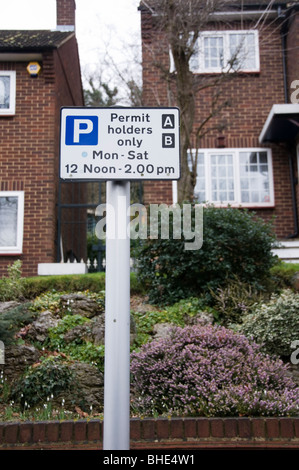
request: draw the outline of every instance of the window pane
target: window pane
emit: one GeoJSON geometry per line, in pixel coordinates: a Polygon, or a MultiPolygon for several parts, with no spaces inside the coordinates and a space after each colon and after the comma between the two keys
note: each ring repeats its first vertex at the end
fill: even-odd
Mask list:
{"type": "Polygon", "coordinates": [[[223,67],[223,37],[217,37],[219,36],[213,37],[204,37],[204,50],[205,68],[219,68],[223,67]]]}
{"type": "Polygon", "coordinates": [[[269,177],[268,158],[266,152],[255,152],[251,153],[247,152],[240,152],[240,162],[241,190],[242,188],[241,197],[241,202],[248,203],[248,202],[257,203],[269,202],[270,198],[270,186],[269,177]],[[248,192],[242,191],[248,188],[248,192]]]}
{"type": "Polygon", "coordinates": [[[235,200],[234,190],[235,188],[233,174],[234,176],[233,165],[233,156],[229,154],[221,154],[217,155],[211,155],[211,180],[212,198],[212,202],[231,202],[235,200]]]}
{"type": "Polygon", "coordinates": [[[233,63],[232,65],[234,69],[239,68],[245,70],[256,69],[256,58],[257,52],[255,46],[255,38],[254,33],[231,33],[229,37],[230,57],[233,63]]]}
{"type": "Polygon", "coordinates": [[[9,109],[10,101],[10,77],[8,76],[0,76],[0,108],[5,109],[9,109]]]}
{"type": "Polygon", "coordinates": [[[8,247],[10,246],[15,247],[17,244],[17,226],[18,204],[18,197],[0,197],[0,247],[8,247]]]}

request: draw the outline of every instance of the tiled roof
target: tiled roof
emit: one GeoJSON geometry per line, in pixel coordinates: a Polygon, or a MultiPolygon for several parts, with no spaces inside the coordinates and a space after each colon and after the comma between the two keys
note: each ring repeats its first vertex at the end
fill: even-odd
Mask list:
{"type": "Polygon", "coordinates": [[[24,51],[24,52],[50,49],[57,48],[70,37],[74,35],[74,32],[57,31],[39,30],[0,30],[0,52],[24,51]]]}

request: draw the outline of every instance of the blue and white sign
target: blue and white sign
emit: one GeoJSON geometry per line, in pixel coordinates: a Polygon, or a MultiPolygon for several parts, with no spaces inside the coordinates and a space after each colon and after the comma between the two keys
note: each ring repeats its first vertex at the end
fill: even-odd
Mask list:
{"type": "Polygon", "coordinates": [[[65,145],[69,146],[76,145],[81,145],[94,146],[98,145],[98,124],[99,120],[97,116],[66,116],[65,139],[65,145]]]}
{"type": "Polygon", "coordinates": [[[134,180],[139,179],[175,180],[180,178],[180,148],[179,121],[180,117],[178,108],[61,108],[60,146],[60,177],[65,180],[134,180]]]}

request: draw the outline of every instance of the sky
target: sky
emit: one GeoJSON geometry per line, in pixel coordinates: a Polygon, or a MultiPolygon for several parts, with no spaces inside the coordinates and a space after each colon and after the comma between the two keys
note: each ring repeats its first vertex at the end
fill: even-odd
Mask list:
{"type": "MultiPolygon", "coordinates": [[[[113,60],[120,69],[133,60],[136,54],[140,53],[140,14],[137,9],[140,0],[76,0],[76,33],[79,49],[80,60],[83,79],[95,70],[106,69],[107,78],[110,73],[104,65],[104,60],[113,60]]],[[[0,29],[56,29],[56,0],[0,0],[1,11],[0,20],[0,29]]]]}

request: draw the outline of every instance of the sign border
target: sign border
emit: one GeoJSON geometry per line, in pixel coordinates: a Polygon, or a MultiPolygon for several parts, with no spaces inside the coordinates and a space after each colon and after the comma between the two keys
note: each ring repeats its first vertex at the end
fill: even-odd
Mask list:
{"type": "Polygon", "coordinates": [[[95,107],[73,106],[64,106],[60,108],[60,117],[59,140],[59,180],[66,183],[79,182],[83,182],[116,181],[178,181],[181,177],[181,152],[180,129],[180,110],[177,106],[167,107],[134,107],[124,106],[102,107],[95,107]],[[178,110],[178,141],[179,163],[179,176],[175,178],[153,178],[132,178],[134,179],[120,177],[111,179],[112,178],[73,178],[67,179],[61,177],[61,157],[62,149],[61,151],[62,125],[62,113],[64,109],[69,110],[86,110],[90,109],[94,110],[99,109],[99,110],[103,109],[118,110],[116,109],[125,110],[155,110],[155,109],[163,111],[164,110],[178,110]]]}

